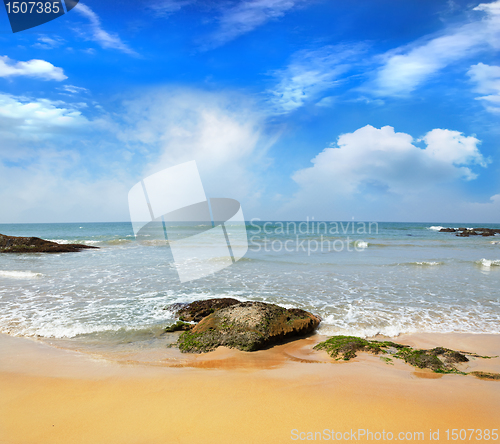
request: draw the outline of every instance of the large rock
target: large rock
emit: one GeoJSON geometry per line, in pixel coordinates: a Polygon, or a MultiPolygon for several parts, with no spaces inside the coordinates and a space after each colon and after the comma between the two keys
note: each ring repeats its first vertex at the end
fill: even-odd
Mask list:
{"type": "Polygon", "coordinates": [[[192,329],[181,334],[177,343],[181,351],[198,353],[211,351],[220,346],[235,348],[245,351],[252,351],[264,348],[287,339],[306,335],[313,332],[318,326],[321,319],[310,313],[300,309],[286,309],[277,305],[260,302],[241,302],[230,306],[217,310],[203,319],[192,329]]]}
{"type": "Polygon", "coordinates": [[[2,235],[0,233],[0,253],[49,253],[76,252],[85,249],[99,248],[90,246],[77,244],[60,244],[35,237],[18,237],[2,235]]]}
{"type": "Polygon", "coordinates": [[[182,321],[189,322],[199,322],[204,318],[217,310],[231,306],[241,302],[232,298],[215,298],[213,299],[196,301],[188,304],[173,304],[165,308],[165,309],[173,311],[178,318],[182,321]]]}

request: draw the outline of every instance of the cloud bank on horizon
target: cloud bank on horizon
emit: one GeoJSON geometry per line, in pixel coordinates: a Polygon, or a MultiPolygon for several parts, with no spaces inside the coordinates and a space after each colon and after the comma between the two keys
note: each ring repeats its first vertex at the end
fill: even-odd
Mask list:
{"type": "Polygon", "coordinates": [[[500,68],[497,55],[500,48],[500,1],[470,3],[463,1],[408,4],[401,2],[365,2],[355,8],[344,2],[289,0],[240,0],[228,3],[193,0],[155,0],[147,3],[123,2],[119,9],[90,0],[76,6],[78,12],[49,23],[31,33],[1,34],[0,73],[0,200],[4,203],[0,223],[19,222],[111,221],[128,220],[127,191],[142,176],[185,161],[196,160],[209,196],[233,197],[243,203],[246,218],[351,220],[500,222],[500,158],[499,154],[500,68]]]}

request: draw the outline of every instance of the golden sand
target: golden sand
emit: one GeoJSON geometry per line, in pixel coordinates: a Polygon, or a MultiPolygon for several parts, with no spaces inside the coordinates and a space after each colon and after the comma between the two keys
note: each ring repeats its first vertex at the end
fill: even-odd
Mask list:
{"type": "MultiPolygon", "coordinates": [[[[500,429],[500,381],[483,381],[470,376],[438,374],[413,368],[399,361],[390,366],[377,357],[363,354],[349,363],[335,363],[323,352],[312,351],[312,346],[322,338],[317,336],[258,352],[248,353],[225,349],[192,357],[174,352],[154,365],[134,362],[123,363],[53,348],[35,341],[0,335],[0,444],[143,443],[279,443],[324,440],[341,432],[343,439],[357,437],[360,429],[374,433],[372,441],[361,438],[358,442],[375,442],[377,431],[387,437],[418,437],[414,432],[423,432],[422,442],[430,442],[429,433],[439,432],[439,441],[446,442],[446,429],[500,429]]],[[[500,335],[437,335],[399,336],[398,342],[427,348],[439,345],[489,355],[500,353],[500,335]]],[[[471,361],[465,370],[500,371],[500,358],[471,361]]]]}

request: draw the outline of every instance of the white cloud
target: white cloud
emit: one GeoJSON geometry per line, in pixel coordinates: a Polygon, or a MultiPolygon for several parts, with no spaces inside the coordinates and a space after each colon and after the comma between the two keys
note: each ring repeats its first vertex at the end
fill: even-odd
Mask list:
{"type": "Polygon", "coordinates": [[[492,3],[479,5],[473,10],[484,12],[483,16],[463,25],[446,29],[442,35],[435,37],[428,37],[416,43],[389,52],[383,56],[383,66],[376,72],[374,81],[370,86],[371,91],[382,96],[398,96],[407,95],[438,72],[449,65],[486,49],[491,48],[498,49],[500,45],[500,0],[492,3]]]}
{"type": "Polygon", "coordinates": [[[223,10],[219,20],[219,28],[210,38],[208,43],[204,45],[205,49],[209,49],[220,46],[244,34],[249,32],[271,20],[279,18],[283,16],[289,11],[300,4],[304,3],[304,0],[244,0],[223,10]]]}
{"type": "Polygon", "coordinates": [[[492,66],[481,63],[471,66],[467,74],[476,85],[475,91],[484,95],[477,98],[482,100],[487,110],[494,113],[500,113],[500,66],[492,66]]]}
{"type": "Polygon", "coordinates": [[[396,133],[392,127],[386,126],[378,129],[368,125],[353,132],[341,135],[338,139],[337,146],[326,148],[311,161],[315,166],[296,172],[293,179],[302,186],[323,182],[341,187],[343,193],[355,193],[365,184],[378,183],[392,193],[406,193],[409,189],[416,191],[443,182],[460,178],[472,179],[473,175],[470,169],[464,165],[478,164],[486,167],[486,162],[477,147],[479,142],[477,138],[463,136],[460,132],[443,129],[435,129],[427,133],[422,139],[428,145],[423,149],[415,145],[411,135],[404,133],[396,133]]]}
{"type": "Polygon", "coordinates": [[[80,159],[72,153],[44,151],[44,155],[28,165],[11,166],[7,167],[0,162],[0,201],[4,207],[10,210],[0,212],[0,223],[86,222],[128,220],[127,193],[133,182],[113,175],[108,178],[91,179],[80,164],[80,159]]]}
{"type": "MultiPolygon", "coordinates": [[[[444,129],[433,129],[425,135],[422,139],[427,146],[424,150],[420,150],[426,156],[433,161],[455,166],[476,164],[486,168],[488,162],[482,155],[477,147],[480,141],[472,136],[463,136],[461,132],[444,129]]],[[[465,178],[470,179],[477,177],[472,174],[468,168],[460,167],[460,171],[464,173],[465,178]]]]}
{"type": "MultiPolygon", "coordinates": [[[[312,160],[313,166],[297,171],[292,177],[299,186],[299,190],[291,202],[283,208],[284,212],[295,210],[295,217],[299,209],[320,217],[336,218],[342,206],[347,212],[353,212],[356,208],[358,214],[383,214],[385,218],[390,213],[396,218],[396,214],[404,209],[414,211],[415,207],[402,205],[405,202],[418,200],[425,196],[429,197],[429,202],[437,198],[436,190],[446,190],[447,184],[452,184],[459,180],[473,180],[477,175],[470,169],[474,164],[484,167],[488,164],[478,149],[480,141],[473,136],[464,136],[461,132],[444,129],[435,129],[429,132],[420,140],[415,141],[411,135],[404,133],[397,133],[390,125],[378,129],[368,125],[350,133],[341,135],[335,145],[325,149],[312,160]],[[424,142],[426,146],[422,148],[418,147],[418,142],[424,142]]],[[[351,214],[343,214],[350,219],[351,214]]],[[[426,205],[419,205],[420,210],[426,205]]]]}
{"type": "Polygon", "coordinates": [[[0,93],[0,138],[4,140],[2,144],[6,146],[5,139],[16,141],[25,140],[37,140],[62,131],[71,130],[81,127],[89,122],[77,108],[78,104],[70,104],[43,99],[33,99],[4,94],[0,93]]]}
{"type": "Polygon", "coordinates": [[[52,80],[61,81],[67,79],[67,76],[65,76],[62,68],[56,67],[47,61],[36,59],[30,60],[26,62],[16,62],[5,56],[0,56],[0,77],[7,77],[22,76],[38,78],[45,80],[52,80]]]}
{"type": "Polygon", "coordinates": [[[61,88],[60,89],[64,92],[72,94],[87,93],[89,92],[88,89],[84,88],[85,87],[80,87],[72,85],[65,85],[61,88]]]}
{"type": "Polygon", "coordinates": [[[488,202],[467,202],[463,204],[458,208],[461,214],[465,214],[470,215],[468,220],[472,222],[478,222],[480,223],[486,220],[490,220],[494,223],[498,223],[498,216],[500,213],[500,194],[496,194],[491,196],[488,202]]]}
{"type": "Polygon", "coordinates": [[[156,15],[160,17],[167,16],[180,10],[184,7],[194,3],[196,0],[162,0],[158,1],[154,1],[149,5],[149,9],[151,9],[156,15]]]}
{"type": "Polygon", "coordinates": [[[41,36],[37,38],[38,42],[33,45],[33,47],[43,49],[52,49],[56,48],[60,46],[64,43],[64,40],[56,36],[50,37],[45,35],[41,35],[41,36]]]}
{"type": "Polygon", "coordinates": [[[88,6],[80,2],[74,10],[76,11],[89,20],[89,27],[80,33],[87,40],[95,41],[102,47],[106,49],[113,49],[132,55],[137,55],[137,53],[121,40],[119,36],[105,31],[102,27],[100,19],[96,13],[91,10],[88,6]]]}
{"type": "MultiPolygon", "coordinates": [[[[170,166],[196,159],[208,197],[233,197],[242,202],[244,214],[250,215],[251,209],[257,207],[267,163],[266,152],[274,140],[265,135],[263,119],[248,99],[231,92],[226,94],[184,89],[155,89],[128,100],[118,114],[123,120],[116,122],[118,113],[109,117],[105,129],[118,136],[118,140],[110,139],[109,134],[101,134],[94,121],[79,126],[85,129],[85,133],[72,130],[85,118],[75,113],[63,102],[43,102],[11,97],[0,97],[0,110],[8,112],[8,119],[0,115],[0,142],[0,201],[10,212],[0,213],[0,222],[16,222],[128,220],[127,196],[130,187],[142,177],[170,166]],[[76,126],[59,128],[50,127],[59,117],[71,117],[76,126]],[[65,130],[64,134],[56,138],[52,132],[65,130]],[[11,139],[4,133],[12,128],[11,139]],[[53,112],[53,116],[46,115],[47,110],[53,112]]],[[[70,125],[71,120],[60,123],[70,125]]]]}
{"type": "Polygon", "coordinates": [[[316,106],[327,108],[334,106],[336,99],[334,96],[326,96],[316,103],[316,106]]]}
{"type": "Polygon", "coordinates": [[[213,197],[217,196],[241,198],[255,195],[259,186],[256,176],[265,173],[266,162],[265,155],[273,140],[265,135],[263,119],[246,98],[234,93],[211,93],[195,90],[178,89],[174,90],[156,90],[126,103],[125,120],[120,133],[120,138],[126,145],[142,152],[151,159],[149,167],[145,170],[144,175],[187,161],[196,160],[205,184],[207,193],[213,197]]]}
{"type": "MultiPolygon", "coordinates": [[[[277,78],[278,84],[267,92],[271,96],[268,102],[274,114],[284,114],[296,110],[308,102],[319,98],[320,94],[333,88],[340,82],[342,74],[346,73],[351,68],[351,64],[360,54],[364,50],[361,45],[348,47],[341,45],[335,46],[326,46],[316,50],[305,50],[299,51],[292,56],[292,60],[286,69],[273,72],[273,76],[277,78]]],[[[327,104],[319,102],[320,106],[327,104]]]]}
{"type": "Polygon", "coordinates": [[[129,170],[123,146],[109,139],[109,134],[99,119],[90,120],[79,110],[88,106],[84,103],[71,103],[44,99],[14,96],[0,93],[0,201],[8,211],[0,211],[0,223],[114,220],[127,220],[127,193],[135,178],[130,180],[127,176],[129,170]]]}

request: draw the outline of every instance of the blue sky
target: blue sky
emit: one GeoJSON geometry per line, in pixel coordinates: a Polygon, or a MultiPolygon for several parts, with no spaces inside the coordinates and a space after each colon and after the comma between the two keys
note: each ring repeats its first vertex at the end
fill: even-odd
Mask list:
{"type": "Polygon", "coordinates": [[[196,160],[208,196],[239,199],[247,219],[295,220],[299,219],[454,222],[500,222],[500,2],[417,0],[236,0],[232,1],[168,0],[100,2],[87,0],[61,18],[29,30],[12,34],[6,12],[0,14],[0,223],[128,221],[127,192],[141,177],[182,162],[196,160]]]}

